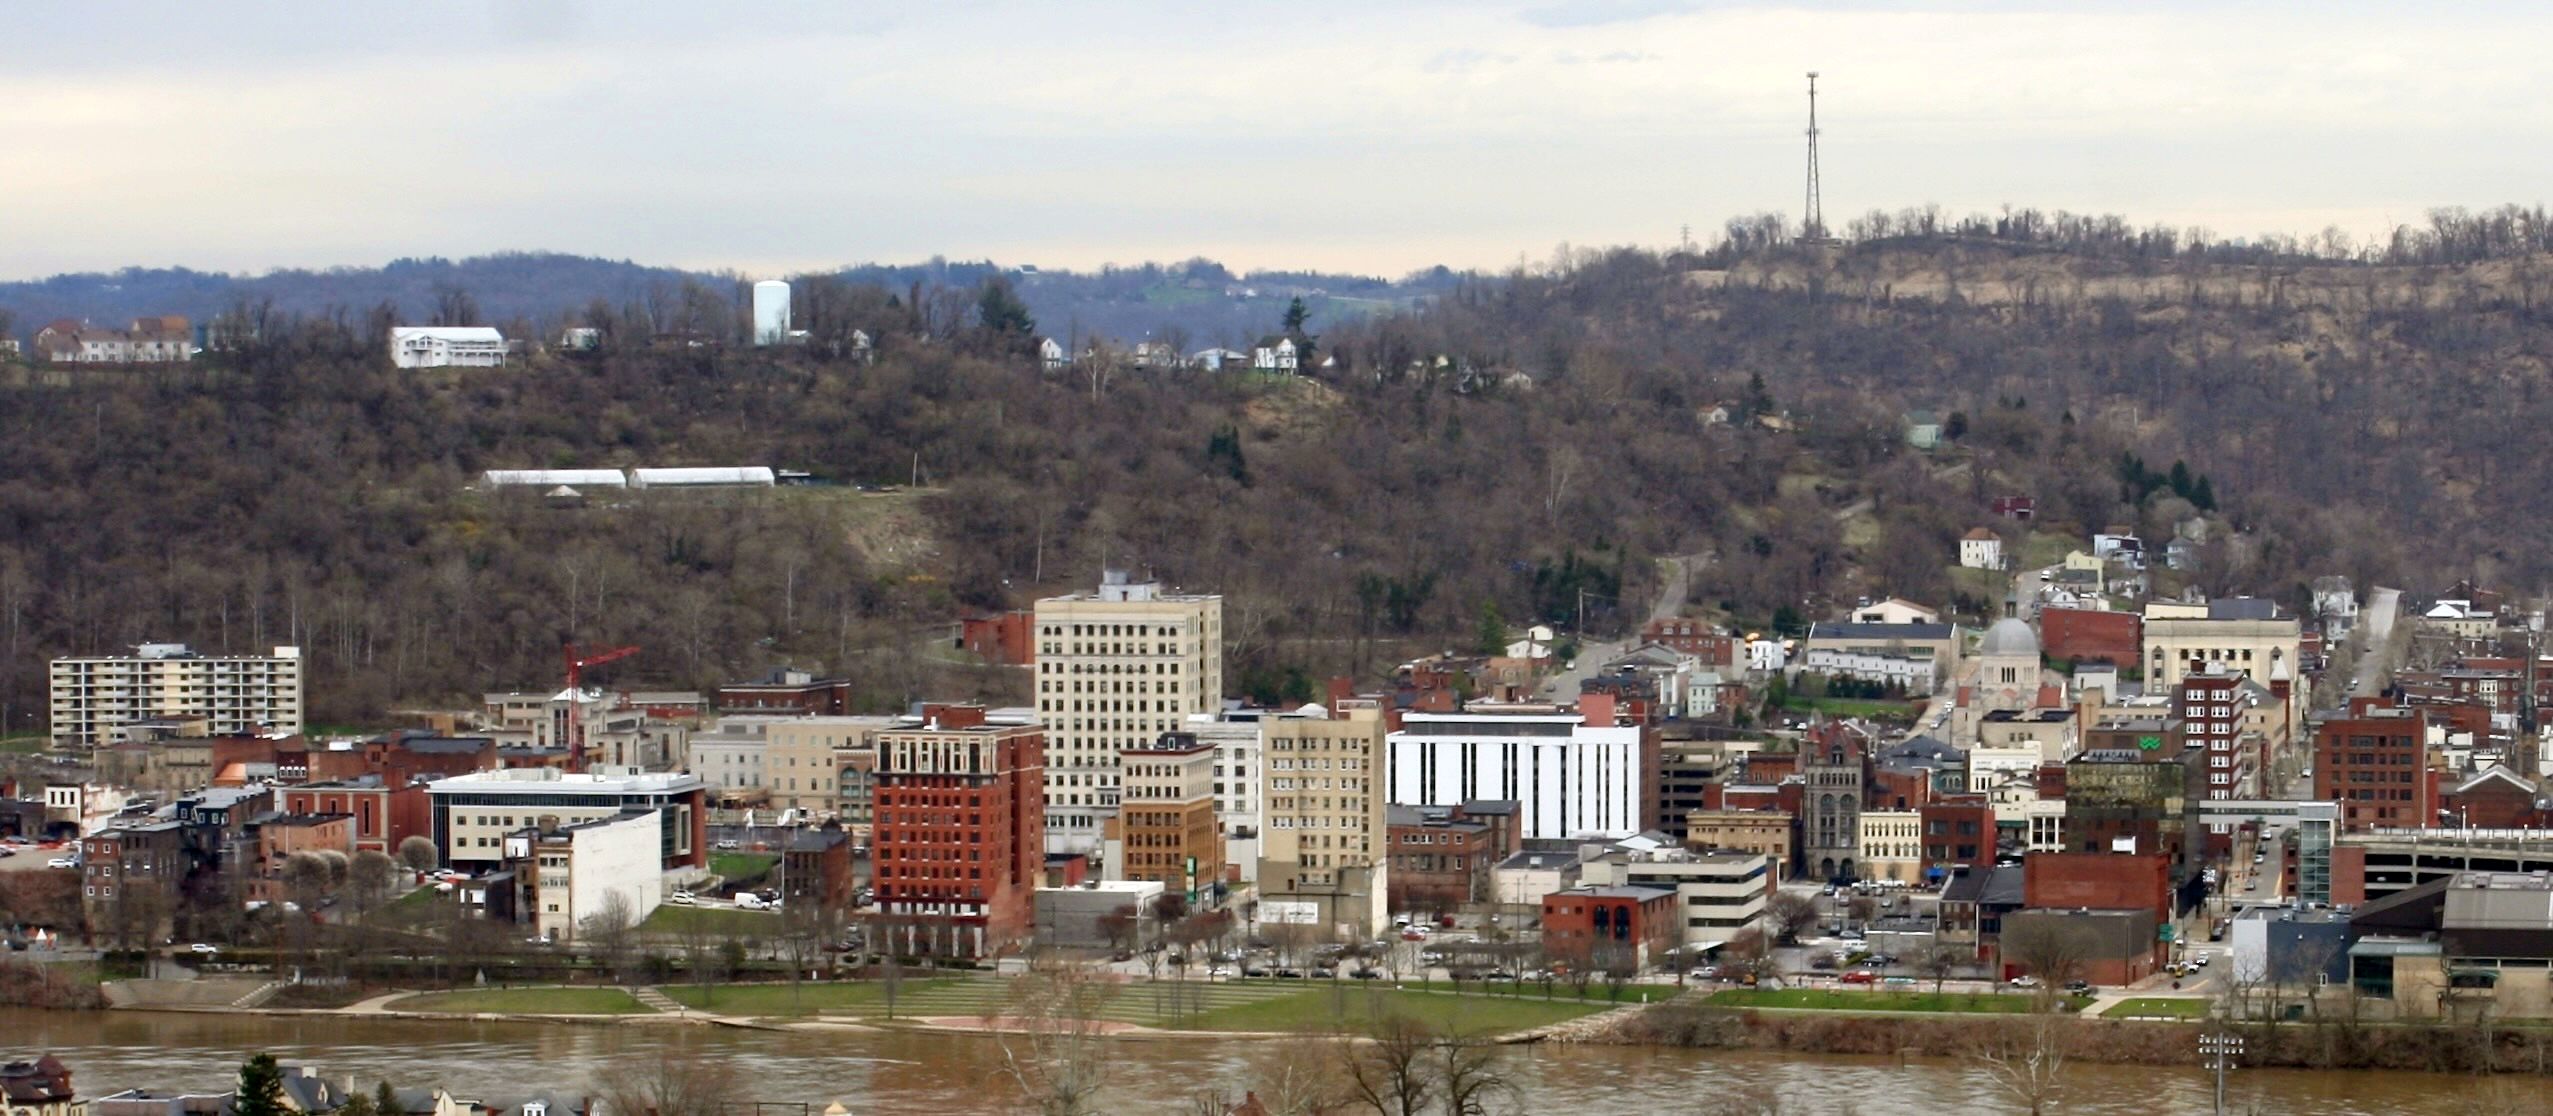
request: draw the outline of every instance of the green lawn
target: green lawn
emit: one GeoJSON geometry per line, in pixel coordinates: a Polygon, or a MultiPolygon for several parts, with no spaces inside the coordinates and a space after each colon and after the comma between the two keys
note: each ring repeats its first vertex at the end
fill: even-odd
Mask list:
{"type": "Polygon", "coordinates": [[[649,1009],[637,1002],[628,992],[617,988],[551,988],[485,989],[423,994],[389,1002],[389,1010],[462,1014],[475,1013],[609,1015],[648,1013],[649,1009]]]}
{"type": "Polygon", "coordinates": [[[6,753],[30,755],[40,754],[48,748],[49,740],[43,735],[25,735],[0,739],[0,753],[6,753]]]}
{"type": "Polygon", "coordinates": [[[2025,1013],[2033,1008],[2037,997],[2022,995],[1809,989],[1754,989],[1740,988],[1718,992],[1707,1001],[1716,1006],[1858,1011],[2025,1013]]]}
{"type": "Polygon", "coordinates": [[[780,916],[774,912],[736,910],[732,907],[682,906],[667,904],[660,907],[642,923],[640,929],[648,933],[679,934],[695,930],[712,934],[734,933],[744,935],[776,934],[781,928],[780,916]]]}
{"type": "Polygon", "coordinates": [[[1910,702],[1881,700],[1840,698],[1812,698],[1793,696],[1786,702],[1785,709],[1822,712],[1833,716],[1869,718],[1874,717],[1909,718],[1918,706],[1910,702]]]}
{"type": "MultiPolygon", "coordinates": [[[[819,1013],[883,1015],[886,1009],[885,984],[873,981],[846,983],[807,983],[794,988],[787,984],[665,985],[659,989],[670,998],[690,1008],[731,1015],[762,1016],[810,1015],[819,1013]]],[[[913,997],[926,1004],[938,1000],[955,979],[906,979],[898,989],[899,1014],[904,1014],[904,998],[913,997]]]]}
{"type": "Polygon", "coordinates": [[[1598,995],[1587,1000],[1523,998],[1352,986],[1341,988],[1313,987],[1164,1022],[1157,1025],[1181,1030],[1274,1032],[1335,1029],[1356,1026],[1376,1013],[1403,1014],[1437,1026],[1456,1026],[1469,1033],[1506,1033],[1564,1021],[1619,1006],[1598,995]]]}
{"type": "Polygon", "coordinates": [[[708,867],[711,872],[731,881],[745,879],[761,875],[777,863],[778,856],[770,854],[742,853],[714,853],[709,857],[708,867]]]}
{"type": "Polygon", "coordinates": [[[2209,1014],[2210,1004],[2206,999],[2171,997],[2144,997],[2124,1000],[2113,1005],[2102,1013],[2104,1017],[2126,1017],[2130,1016],[2165,1017],[2184,1019],[2203,1019],[2209,1014]]]}

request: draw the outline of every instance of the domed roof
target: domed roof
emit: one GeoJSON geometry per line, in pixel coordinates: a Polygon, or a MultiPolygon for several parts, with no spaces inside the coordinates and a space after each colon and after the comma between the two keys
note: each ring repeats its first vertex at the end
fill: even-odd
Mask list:
{"type": "Polygon", "coordinates": [[[2041,647],[2038,636],[2028,623],[2016,618],[2007,618],[1997,622],[1988,629],[1983,639],[1980,654],[1986,656],[2038,657],[2041,647]]]}

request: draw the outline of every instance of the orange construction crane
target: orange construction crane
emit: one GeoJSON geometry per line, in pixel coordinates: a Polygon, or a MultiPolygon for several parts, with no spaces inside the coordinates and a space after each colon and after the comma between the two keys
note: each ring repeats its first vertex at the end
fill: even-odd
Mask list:
{"type": "Polygon", "coordinates": [[[600,651],[580,657],[576,644],[564,644],[564,651],[570,707],[568,713],[566,771],[581,772],[585,766],[585,746],[581,705],[583,673],[586,668],[602,665],[632,656],[642,649],[636,645],[600,651]]]}

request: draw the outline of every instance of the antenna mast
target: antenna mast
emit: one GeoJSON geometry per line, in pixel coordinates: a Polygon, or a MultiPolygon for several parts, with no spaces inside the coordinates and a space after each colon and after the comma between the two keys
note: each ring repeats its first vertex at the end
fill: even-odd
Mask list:
{"type": "Polygon", "coordinates": [[[1807,72],[1808,83],[1809,121],[1807,132],[1807,159],[1803,225],[1801,239],[1809,243],[1818,243],[1827,240],[1822,217],[1822,200],[1818,148],[1818,129],[1816,115],[1816,84],[1818,72],[1807,72]]]}

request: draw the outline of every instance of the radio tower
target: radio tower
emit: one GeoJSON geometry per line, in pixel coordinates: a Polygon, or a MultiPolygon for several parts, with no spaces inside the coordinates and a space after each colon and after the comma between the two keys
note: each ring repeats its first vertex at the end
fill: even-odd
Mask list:
{"type": "Polygon", "coordinates": [[[1823,221],[1818,149],[1818,128],[1816,120],[1816,82],[1819,73],[1808,72],[1809,125],[1807,131],[1807,163],[1802,242],[1813,244],[1824,243],[1827,238],[1823,221]]]}

